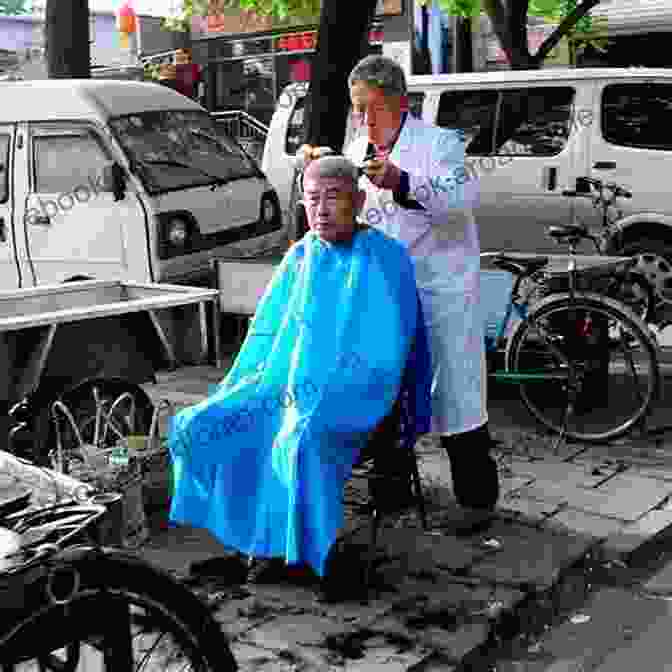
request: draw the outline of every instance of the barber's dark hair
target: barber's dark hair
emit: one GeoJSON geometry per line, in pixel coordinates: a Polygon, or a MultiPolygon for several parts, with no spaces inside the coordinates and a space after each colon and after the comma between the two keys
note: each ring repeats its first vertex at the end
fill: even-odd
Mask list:
{"type": "Polygon", "coordinates": [[[360,60],[349,75],[348,82],[349,87],[355,82],[362,82],[367,85],[379,87],[385,95],[396,96],[405,95],[407,91],[406,78],[403,70],[399,64],[391,58],[380,55],[371,55],[360,60]]]}

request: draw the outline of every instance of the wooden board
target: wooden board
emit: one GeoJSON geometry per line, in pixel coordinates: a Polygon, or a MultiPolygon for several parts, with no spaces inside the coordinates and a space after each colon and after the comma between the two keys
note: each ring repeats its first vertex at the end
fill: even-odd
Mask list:
{"type": "Polygon", "coordinates": [[[253,315],[259,302],[275,271],[280,262],[279,260],[266,260],[262,261],[254,260],[246,261],[230,260],[218,260],[218,286],[220,293],[220,310],[224,313],[230,313],[242,315],[253,315]]]}

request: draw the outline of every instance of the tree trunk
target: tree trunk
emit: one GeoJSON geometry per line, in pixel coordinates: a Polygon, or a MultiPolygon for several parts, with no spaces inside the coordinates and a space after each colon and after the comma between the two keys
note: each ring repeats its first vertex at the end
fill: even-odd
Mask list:
{"type": "Polygon", "coordinates": [[[313,60],[309,95],[306,143],[319,146],[329,146],[341,152],[345,138],[346,123],[349,106],[348,76],[355,65],[368,51],[368,35],[377,4],[376,0],[359,0],[355,2],[345,2],[341,0],[323,0],[321,10],[316,51],[313,60]]]}
{"type": "Polygon", "coordinates": [[[456,47],[458,51],[457,56],[458,72],[473,72],[473,43],[472,20],[470,17],[458,18],[456,47]]]}
{"type": "Polygon", "coordinates": [[[91,78],[90,64],[89,17],[88,0],[47,0],[45,16],[45,37],[48,78],[91,78]]]}

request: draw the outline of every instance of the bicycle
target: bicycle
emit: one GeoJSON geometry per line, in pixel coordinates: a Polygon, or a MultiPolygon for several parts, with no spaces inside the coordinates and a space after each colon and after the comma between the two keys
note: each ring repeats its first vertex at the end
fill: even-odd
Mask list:
{"type": "Polygon", "coordinates": [[[188,589],[167,573],[126,552],[100,545],[100,523],[106,511],[104,496],[93,496],[84,503],[67,498],[53,505],[30,511],[11,501],[0,505],[0,668],[4,672],[70,672],[192,669],[201,672],[235,671],[237,667],[224,634],[204,604],[188,589]]]}
{"type": "MultiPolygon", "coordinates": [[[[616,206],[619,198],[628,199],[632,198],[632,193],[614,182],[607,183],[595,178],[577,177],[575,190],[564,190],[561,195],[571,198],[583,197],[591,199],[593,207],[600,213],[601,230],[598,234],[593,233],[575,217],[573,225],[583,227],[584,238],[591,241],[598,255],[608,255],[619,233],[618,222],[623,218],[623,211],[616,206]]],[[[596,291],[621,301],[627,305],[648,324],[656,321],[656,298],[654,289],[659,283],[657,267],[652,271],[645,255],[636,255],[636,262],[628,272],[617,278],[612,277],[610,283],[595,287],[596,291]]]]}
{"type": "MultiPolygon", "coordinates": [[[[551,226],[547,233],[557,241],[569,245],[569,258],[566,271],[568,292],[551,292],[534,304],[531,296],[554,279],[549,257],[498,253],[486,253],[480,256],[492,258],[493,266],[514,274],[515,280],[504,317],[497,327],[495,338],[485,340],[493,379],[517,384],[525,408],[545,427],[558,435],[556,446],[564,439],[600,443],[622,436],[638,423],[644,422],[660,392],[657,344],[644,322],[626,305],[602,294],[577,289],[579,279],[590,278],[591,268],[577,270],[576,246],[586,235],[585,227],[575,225],[551,226]],[[505,348],[503,370],[492,370],[494,353],[503,346],[513,311],[521,320],[513,328],[505,348]],[[610,395],[630,391],[638,398],[633,409],[619,414],[624,399],[615,404],[608,404],[610,395]],[[533,284],[524,296],[520,288],[525,280],[533,284]],[[623,384],[623,376],[631,373],[635,383],[623,384]],[[616,365],[616,355],[623,353],[624,361],[616,365]]],[[[615,275],[626,272],[637,260],[627,259],[605,260],[596,273],[615,275]]]]}

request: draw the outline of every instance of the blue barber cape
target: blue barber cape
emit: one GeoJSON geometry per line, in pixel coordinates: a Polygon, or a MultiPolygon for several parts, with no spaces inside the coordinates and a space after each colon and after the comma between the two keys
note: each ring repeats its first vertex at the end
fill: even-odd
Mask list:
{"type": "Polygon", "coordinates": [[[170,513],[171,521],[209,529],[223,544],[255,557],[281,557],[289,564],[307,563],[323,577],[327,555],[343,523],[342,489],[371,431],[389,413],[396,399],[401,397],[402,419],[400,443],[389,447],[394,451],[429,430],[431,369],[426,335],[411,260],[402,245],[373,228],[357,232],[350,245],[330,245],[310,232],[288,251],[262,298],[243,346],[229,374],[208,399],[175,415],[169,436],[175,488],[170,513]]]}

